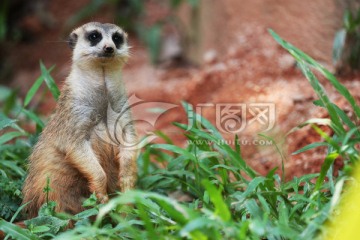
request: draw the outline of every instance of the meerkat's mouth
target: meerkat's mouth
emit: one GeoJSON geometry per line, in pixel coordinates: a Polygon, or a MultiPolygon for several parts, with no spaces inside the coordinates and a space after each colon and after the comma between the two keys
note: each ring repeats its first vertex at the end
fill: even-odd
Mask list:
{"type": "Polygon", "coordinates": [[[115,57],[115,53],[101,53],[96,55],[98,56],[96,57],[103,58],[110,58],[115,57]]]}
{"type": "Polygon", "coordinates": [[[121,62],[125,63],[127,61],[128,55],[120,53],[87,53],[89,54],[85,54],[82,56],[84,61],[92,61],[99,62],[102,64],[110,64],[114,63],[121,62]]]}

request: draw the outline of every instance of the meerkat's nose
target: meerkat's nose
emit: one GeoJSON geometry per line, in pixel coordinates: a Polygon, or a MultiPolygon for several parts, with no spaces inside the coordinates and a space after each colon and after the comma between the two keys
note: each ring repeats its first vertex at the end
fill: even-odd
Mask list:
{"type": "Polygon", "coordinates": [[[114,52],[114,48],[110,46],[105,46],[104,48],[104,52],[107,53],[113,53],[114,52]]]}

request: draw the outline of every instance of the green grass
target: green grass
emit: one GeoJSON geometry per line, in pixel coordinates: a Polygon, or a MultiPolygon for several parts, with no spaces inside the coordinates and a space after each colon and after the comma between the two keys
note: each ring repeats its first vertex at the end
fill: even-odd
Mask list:
{"type": "Polygon", "coordinates": [[[26,221],[28,229],[22,229],[11,223],[21,216],[17,210],[21,199],[20,186],[26,171],[26,159],[44,125],[34,109],[26,109],[44,80],[56,99],[58,90],[47,69],[41,64],[42,74],[28,93],[23,104],[17,100],[16,95],[10,89],[0,89],[8,94],[1,100],[4,114],[1,114],[0,129],[7,130],[0,138],[0,164],[1,168],[0,197],[0,204],[5,204],[10,210],[0,212],[0,230],[17,239],[209,239],[313,239],[321,232],[323,224],[330,216],[333,204],[338,199],[344,182],[353,163],[359,159],[359,154],[355,146],[359,141],[360,134],[357,124],[360,114],[360,108],[347,89],[328,71],[310,57],[282,39],[274,32],[270,31],[275,40],[294,56],[319,98],[314,104],[327,110],[330,119],[311,119],[293,129],[293,131],[310,124],[323,138],[324,142],[313,143],[299,150],[295,154],[320,146],[328,148],[320,173],[304,175],[287,181],[273,169],[263,176],[250,167],[241,156],[241,146],[237,145],[233,148],[223,142],[221,135],[213,125],[201,116],[196,114],[188,103],[183,103],[184,111],[188,114],[191,126],[178,123],[174,123],[190,142],[184,149],[174,145],[170,139],[162,133],[157,134],[165,140],[166,144],[150,144],[145,147],[138,159],[139,179],[136,190],[120,194],[104,205],[97,204],[94,194],[83,203],[88,209],[74,216],[54,212],[54,203],[50,202],[44,205],[37,218],[26,221]],[[315,76],[313,69],[324,75],[334,87],[351,105],[356,117],[350,118],[330,100],[321,84],[315,76]],[[333,163],[340,155],[345,163],[344,171],[340,171],[336,178],[333,174],[333,163]],[[37,127],[36,134],[30,134],[21,128],[21,123],[32,121],[37,127]],[[188,201],[180,202],[170,196],[175,192],[187,197],[188,201]],[[334,134],[329,136],[316,125],[326,125],[332,129],[334,134]],[[63,229],[70,219],[76,224],[73,229],[63,229]],[[12,207],[10,198],[15,199],[16,204],[12,207]],[[196,120],[199,124],[191,124],[196,120]]]}

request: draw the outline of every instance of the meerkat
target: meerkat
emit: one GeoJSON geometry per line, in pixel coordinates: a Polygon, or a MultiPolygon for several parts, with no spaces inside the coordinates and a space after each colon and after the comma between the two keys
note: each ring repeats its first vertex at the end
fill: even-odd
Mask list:
{"type": "Polygon", "coordinates": [[[23,203],[28,203],[25,209],[27,216],[31,218],[36,216],[40,207],[48,200],[56,202],[56,211],[74,214],[83,210],[82,201],[95,193],[100,203],[108,202],[108,194],[118,191],[125,191],[134,187],[136,180],[136,160],[138,152],[136,146],[137,138],[132,119],[126,91],[121,76],[122,69],[129,56],[129,49],[127,35],[121,28],[113,24],[90,22],[74,30],[69,37],[69,44],[72,50],[72,64],[71,71],[64,83],[56,109],[42,133],[29,158],[29,172],[23,187],[23,203]],[[47,197],[43,190],[46,186],[48,178],[50,182],[50,190],[47,197]]]}

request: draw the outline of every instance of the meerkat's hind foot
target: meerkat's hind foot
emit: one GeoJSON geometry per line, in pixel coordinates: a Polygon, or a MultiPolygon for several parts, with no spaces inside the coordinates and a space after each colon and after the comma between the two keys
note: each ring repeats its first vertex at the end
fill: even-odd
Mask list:
{"type": "Polygon", "coordinates": [[[120,179],[120,188],[121,192],[124,192],[130,190],[134,188],[136,183],[136,177],[132,176],[121,176],[120,179]]]}
{"type": "Polygon", "coordinates": [[[96,192],[96,196],[99,203],[104,204],[108,202],[109,200],[109,198],[107,194],[97,193],[96,192]]]}

